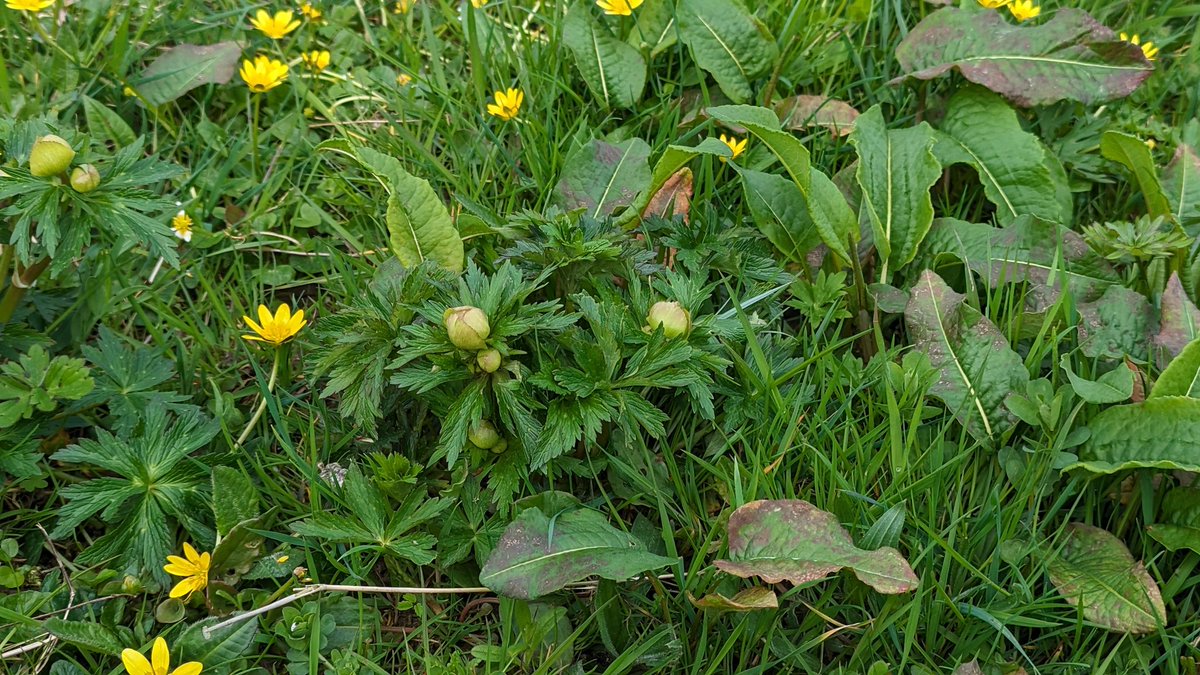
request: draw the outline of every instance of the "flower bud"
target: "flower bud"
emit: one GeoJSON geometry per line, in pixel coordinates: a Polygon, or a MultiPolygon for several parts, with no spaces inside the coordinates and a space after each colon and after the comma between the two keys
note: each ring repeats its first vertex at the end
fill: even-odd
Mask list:
{"type": "Polygon", "coordinates": [[[74,169],[70,176],[70,184],[75,191],[81,193],[87,193],[92,191],[99,187],[101,180],[100,176],[96,168],[90,164],[84,164],[74,169]]]}
{"type": "Polygon", "coordinates": [[[499,434],[493,425],[488,420],[480,420],[471,427],[468,434],[468,438],[472,444],[481,449],[487,449],[492,448],[502,440],[499,434]]]}
{"type": "Polygon", "coordinates": [[[666,337],[673,338],[684,335],[691,330],[691,320],[690,313],[677,302],[661,301],[656,303],[650,308],[647,318],[648,328],[652,331],[661,326],[666,337]]]}
{"type": "Polygon", "coordinates": [[[29,160],[30,171],[33,176],[40,177],[47,177],[63,173],[68,169],[76,153],[65,140],[55,135],[47,135],[40,138],[34,143],[29,160]]]}
{"type": "Polygon", "coordinates": [[[504,452],[508,448],[508,444],[507,440],[502,438],[499,442],[490,449],[492,453],[496,454],[500,454],[504,452]]]}
{"type": "Polygon", "coordinates": [[[498,350],[494,349],[487,349],[477,353],[476,362],[479,368],[483,371],[489,373],[493,373],[500,368],[502,357],[498,350]]]}
{"type": "Polygon", "coordinates": [[[478,308],[469,306],[463,306],[449,309],[444,312],[444,324],[451,342],[460,349],[472,351],[478,351],[486,348],[486,339],[490,333],[490,326],[486,314],[478,308]]]}

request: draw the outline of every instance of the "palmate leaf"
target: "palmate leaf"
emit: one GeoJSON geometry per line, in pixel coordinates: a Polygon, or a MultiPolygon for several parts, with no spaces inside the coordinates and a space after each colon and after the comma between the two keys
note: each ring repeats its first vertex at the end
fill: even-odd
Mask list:
{"type": "Polygon", "coordinates": [[[1117,40],[1116,35],[1082,10],[1067,8],[1056,11],[1048,21],[1038,24],[1012,24],[999,12],[966,8],[948,7],[932,13],[913,28],[897,47],[896,56],[907,77],[929,80],[956,68],[968,79],[1003,95],[1021,106],[1043,105],[1066,99],[1091,104],[1122,98],[1134,91],[1154,69],[1138,47],[1117,40]]]}
{"type": "Polygon", "coordinates": [[[0,429],[13,426],[18,420],[30,418],[35,411],[46,412],[54,411],[60,401],[80,400],[92,390],[94,382],[82,360],[60,355],[51,359],[45,349],[39,345],[35,345],[15,362],[0,364],[0,429]]]}
{"type": "Polygon", "coordinates": [[[86,404],[106,404],[115,419],[113,430],[120,436],[130,435],[149,406],[156,405],[177,414],[196,409],[194,405],[186,404],[187,397],[175,392],[158,390],[159,386],[173,379],[176,371],[173,362],[158,351],[147,347],[132,348],[120,337],[106,326],[101,326],[99,339],[95,346],[87,345],[82,347],[83,354],[95,368],[96,387],[85,400],[86,404]]]}

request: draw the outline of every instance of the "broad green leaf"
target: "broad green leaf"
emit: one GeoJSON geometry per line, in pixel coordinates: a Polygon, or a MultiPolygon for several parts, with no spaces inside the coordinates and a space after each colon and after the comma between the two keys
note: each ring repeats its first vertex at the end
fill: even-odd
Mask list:
{"type": "Polygon", "coordinates": [[[1186,228],[1191,234],[1196,235],[1196,228],[1200,223],[1200,157],[1191,146],[1182,143],[1177,147],[1171,162],[1163,169],[1162,186],[1171,207],[1175,220],[1186,228]]]}
{"type": "Polygon", "coordinates": [[[773,106],[775,112],[779,115],[784,128],[796,130],[814,127],[822,127],[828,129],[832,135],[839,137],[848,135],[853,131],[855,123],[860,113],[846,102],[822,96],[808,95],[797,95],[776,102],[773,106]]]}
{"type": "Polygon", "coordinates": [[[478,576],[482,584],[505,596],[527,600],[536,598],[558,590],[570,583],[595,575],[618,581],[674,563],[675,559],[654,555],[636,538],[612,527],[600,513],[589,509],[577,509],[548,516],[538,508],[530,508],[523,511],[507,528],[478,576]]]}
{"type": "Polygon", "coordinates": [[[1141,140],[1129,134],[1111,130],[1104,133],[1100,142],[1100,151],[1103,156],[1124,166],[1132,173],[1142,193],[1149,215],[1153,217],[1163,216],[1169,218],[1174,218],[1173,210],[1164,192],[1149,147],[1141,140]]]}
{"type": "Polygon", "coordinates": [[[1187,345],[1167,366],[1156,381],[1148,397],[1155,398],[1166,396],[1180,396],[1196,398],[1200,398],[1200,340],[1196,340],[1187,345]]]}
{"type": "Polygon", "coordinates": [[[1200,399],[1180,396],[1160,396],[1138,403],[1107,408],[1089,422],[1090,438],[1078,450],[1079,461],[1066,467],[1065,471],[1080,468],[1093,473],[1109,474],[1128,469],[1141,468],[1178,469],[1187,471],[1200,472],[1200,399]]]}
{"type": "Polygon", "coordinates": [[[1161,297],[1160,304],[1160,324],[1159,331],[1153,341],[1168,359],[1177,356],[1190,343],[1200,337],[1200,311],[1187,295],[1177,273],[1172,273],[1161,297]]]}
{"type": "Polygon", "coordinates": [[[809,152],[795,136],[782,128],[778,118],[772,111],[762,107],[745,105],[729,105],[709,107],[706,112],[710,117],[728,126],[745,128],[772,151],[781,162],[791,178],[806,196],[809,192],[811,169],[809,152]]]}
{"type": "Polygon", "coordinates": [[[989,201],[996,205],[996,221],[1006,225],[1022,215],[1031,215],[1054,223],[1070,224],[1071,215],[1059,198],[1055,177],[1045,162],[1046,150],[1037,137],[1021,128],[1015,112],[998,96],[976,87],[964,87],[952,97],[940,129],[939,145],[935,149],[944,165],[962,162],[975,168],[989,201]]]}
{"type": "Polygon", "coordinates": [[[1083,353],[1090,358],[1108,358],[1117,359],[1128,356],[1143,362],[1148,359],[1150,339],[1158,330],[1157,320],[1153,307],[1140,293],[1118,285],[1112,285],[1098,300],[1078,305],[1080,318],[1078,326],[1079,340],[1083,353]]]}
{"type": "Polygon", "coordinates": [[[223,84],[231,80],[235,72],[242,49],[236,42],[229,41],[208,45],[181,44],[170,48],[152,62],[131,85],[150,106],[158,106],[176,99],[194,88],[210,83],[223,84]]]}
{"type": "Polygon", "coordinates": [[[248,478],[240,471],[231,467],[217,466],[212,469],[213,508],[218,537],[224,537],[239,523],[259,516],[258,490],[248,478]]]}
{"type": "Polygon", "coordinates": [[[442,267],[455,273],[462,273],[465,263],[465,256],[463,242],[446,208],[428,181],[412,175],[394,158],[366,147],[355,149],[355,155],[363,164],[380,178],[389,192],[386,214],[391,250],[406,268],[412,268],[427,260],[432,260],[442,267]]]}
{"type": "Polygon", "coordinates": [[[1089,300],[1100,296],[1105,289],[1121,282],[1121,277],[1111,264],[1092,250],[1080,235],[1063,226],[1026,216],[1002,228],[948,218],[935,219],[921,249],[921,263],[930,266],[936,264],[936,258],[945,255],[957,257],[993,287],[1008,283],[1028,282],[1059,290],[1066,286],[1077,300],[1089,300]]]}
{"type": "Polygon", "coordinates": [[[648,52],[650,57],[654,58],[677,43],[678,32],[675,23],[675,6],[673,2],[649,2],[639,7],[636,13],[636,20],[626,41],[644,53],[648,52]]]}
{"type": "Polygon", "coordinates": [[[256,560],[263,555],[263,537],[253,531],[263,529],[264,516],[257,516],[240,522],[231,527],[228,533],[220,538],[212,553],[211,566],[215,573],[224,576],[237,576],[250,570],[256,560]]]}
{"type": "Polygon", "coordinates": [[[794,262],[805,263],[805,255],[821,243],[821,238],[809,214],[806,200],[800,190],[791,180],[779,175],[738,168],[738,172],[741,178],[747,205],[758,228],[785,257],[794,262]]]}
{"type": "Polygon", "coordinates": [[[1180,487],[1170,490],[1163,499],[1159,516],[1160,522],[1147,527],[1147,531],[1152,537],[1169,550],[1176,551],[1184,548],[1200,553],[1200,488],[1192,487],[1180,487]]]}
{"type": "Polygon", "coordinates": [[[43,625],[48,632],[62,640],[77,647],[111,656],[118,656],[125,647],[117,635],[110,628],[93,621],[78,621],[66,620],[55,617],[47,620],[43,625]]]}
{"type": "Polygon", "coordinates": [[[1110,404],[1128,401],[1134,393],[1134,372],[1123,363],[1102,375],[1095,381],[1084,378],[1074,373],[1069,367],[1069,356],[1063,355],[1061,362],[1071,384],[1073,391],[1085,401],[1089,403],[1100,404],[1110,404]]]}
{"type": "Polygon", "coordinates": [[[105,105],[86,95],[80,95],[82,101],[89,132],[93,137],[112,141],[117,148],[132,144],[136,139],[136,134],[119,114],[105,105]]]}
{"type": "Polygon", "coordinates": [[[920,583],[908,563],[898,551],[889,547],[869,551],[858,548],[834,515],[820,510],[804,500],[759,500],[743,505],[730,516],[728,527],[729,560],[718,560],[714,563],[719,570],[744,578],[759,577],[768,583],[790,582],[802,584],[821,579],[847,567],[862,581],[881,593],[890,594],[902,593],[915,589],[920,583]]]}
{"type": "Polygon", "coordinates": [[[634,138],[615,144],[595,139],[575,151],[567,159],[555,192],[555,202],[566,210],[585,209],[590,217],[599,218],[610,215],[619,209],[635,203],[639,195],[652,186],[652,175],[648,165],[650,147],[641,139],[634,138]]]}
{"type": "Polygon", "coordinates": [[[228,665],[248,653],[258,631],[258,621],[246,621],[214,631],[207,638],[204,633],[204,629],[217,623],[220,619],[213,617],[204,619],[188,627],[173,644],[180,658],[179,662],[198,661],[204,665],[204,673],[217,672],[228,672],[228,665]]]}
{"type": "Polygon", "coordinates": [[[775,40],[766,27],[744,8],[738,0],[679,0],[677,11],[680,37],[689,48],[697,65],[711,74],[724,93],[732,100],[739,103],[750,100],[754,93],[751,81],[764,74],[771,68],[778,57],[778,50],[775,40]]]}
{"type": "Polygon", "coordinates": [[[933,12],[912,29],[896,48],[896,56],[907,77],[929,80],[956,68],[968,79],[1003,95],[1021,106],[1043,105],[1066,99],[1090,104],[1123,98],[1136,89],[1154,69],[1137,47],[1118,41],[1113,32],[1099,23],[1084,11],[1069,8],[1057,9],[1049,20],[1039,23],[1010,23],[1006,12],[949,7],[933,12]]]}
{"type": "Polygon", "coordinates": [[[934,272],[926,270],[912,289],[905,315],[906,324],[915,349],[926,354],[941,375],[928,392],[942,400],[972,435],[981,440],[994,441],[1013,426],[1016,419],[1003,403],[1010,393],[1025,391],[1029,376],[1021,358],[991,321],[965,303],[965,296],[954,291],[934,272]]]}
{"type": "Polygon", "coordinates": [[[810,189],[807,195],[809,214],[823,242],[845,265],[850,263],[853,246],[847,242],[858,237],[858,222],[845,197],[832,180],[826,174],[813,167],[810,176],[810,189]]]}
{"type": "Polygon", "coordinates": [[[563,41],[573,54],[585,82],[594,95],[608,107],[631,108],[641,97],[646,77],[646,64],[642,56],[635,48],[613,36],[607,26],[596,23],[589,3],[576,2],[569,10],[563,25],[563,41]]]}
{"type": "Polygon", "coordinates": [[[1081,607],[1083,615],[1089,621],[1113,631],[1137,634],[1153,632],[1166,624],[1167,619],[1164,604],[1158,587],[1141,562],[1135,561],[1123,542],[1105,530],[1081,523],[1072,523],[1067,526],[1065,543],[1056,555],[1052,554],[1047,565],[1047,573],[1052,583],[1070,604],[1081,607]]]}
{"type": "Polygon", "coordinates": [[[930,189],[942,174],[941,165],[931,152],[934,142],[933,129],[925,123],[905,129],[889,130],[884,122],[881,107],[877,104],[858,118],[849,139],[859,154],[857,181],[862,190],[861,209],[866,211],[873,229],[875,246],[883,262],[883,269],[896,270],[912,261],[933,220],[933,210],[930,189]]]}
{"type": "Polygon", "coordinates": [[[740,591],[731,597],[716,593],[712,593],[697,600],[689,597],[693,605],[699,608],[717,613],[732,611],[733,612],[746,612],[778,608],[778,599],[774,591],[768,588],[756,586],[740,591]]]}

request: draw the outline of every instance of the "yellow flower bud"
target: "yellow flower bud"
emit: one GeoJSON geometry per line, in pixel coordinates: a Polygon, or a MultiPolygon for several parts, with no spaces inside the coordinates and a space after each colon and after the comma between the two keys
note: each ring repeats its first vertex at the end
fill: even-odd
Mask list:
{"type": "Polygon", "coordinates": [[[493,425],[488,420],[480,420],[471,427],[468,434],[468,438],[472,444],[481,449],[487,449],[492,448],[502,440],[499,434],[493,425]]]}
{"type": "Polygon", "coordinates": [[[502,359],[501,355],[497,349],[487,349],[477,353],[476,360],[478,367],[485,372],[492,373],[499,369],[502,359]]]}
{"type": "Polygon", "coordinates": [[[684,335],[691,330],[691,320],[690,313],[677,302],[665,301],[655,303],[650,309],[647,318],[648,327],[652,331],[661,326],[666,337],[673,338],[684,335]]]}
{"type": "Polygon", "coordinates": [[[30,170],[33,176],[40,177],[47,177],[63,173],[68,169],[76,153],[65,140],[55,135],[46,135],[35,141],[29,159],[30,170]]]}
{"type": "Polygon", "coordinates": [[[449,339],[458,348],[470,351],[478,351],[486,348],[486,340],[490,333],[490,327],[488,318],[484,312],[478,308],[470,306],[462,306],[445,310],[443,318],[449,339]]]}
{"type": "Polygon", "coordinates": [[[96,168],[90,164],[84,164],[74,169],[70,176],[70,184],[75,191],[81,193],[87,193],[92,191],[99,187],[101,180],[100,176],[96,168]]]}

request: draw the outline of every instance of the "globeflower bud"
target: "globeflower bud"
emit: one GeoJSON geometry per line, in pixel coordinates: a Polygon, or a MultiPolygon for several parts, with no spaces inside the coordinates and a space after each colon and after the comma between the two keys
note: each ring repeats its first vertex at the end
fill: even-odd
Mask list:
{"type": "Polygon", "coordinates": [[[498,350],[494,349],[487,349],[477,353],[476,362],[479,368],[483,371],[489,373],[493,373],[500,368],[502,357],[498,350]]]}
{"type": "Polygon", "coordinates": [[[100,176],[96,168],[90,164],[84,164],[74,169],[70,176],[70,184],[75,191],[81,193],[87,193],[92,191],[99,187],[101,180],[100,176]]]}
{"type": "Polygon", "coordinates": [[[669,301],[660,301],[652,305],[647,316],[648,327],[652,331],[661,326],[666,337],[673,338],[684,335],[691,330],[691,320],[690,313],[677,302],[669,301]]]}
{"type": "Polygon", "coordinates": [[[468,434],[468,438],[472,444],[481,449],[491,449],[501,441],[500,435],[492,424],[486,420],[480,420],[471,427],[468,434]]]}
{"type": "Polygon", "coordinates": [[[490,333],[490,326],[486,314],[478,308],[470,306],[462,306],[445,310],[444,323],[450,341],[458,348],[471,351],[478,351],[486,348],[486,339],[490,333]]]}
{"type": "Polygon", "coordinates": [[[47,177],[63,173],[68,169],[76,153],[65,140],[55,135],[46,135],[36,140],[31,151],[29,161],[30,171],[33,176],[40,177],[47,177]]]}

